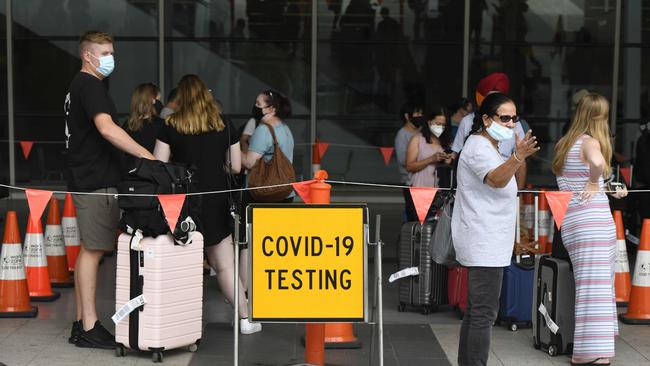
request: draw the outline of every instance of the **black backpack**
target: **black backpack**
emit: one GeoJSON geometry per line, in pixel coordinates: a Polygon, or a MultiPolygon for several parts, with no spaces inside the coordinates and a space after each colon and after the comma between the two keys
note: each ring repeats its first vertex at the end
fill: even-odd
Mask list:
{"type": "MultiPolygon", "coordinates": [[[[189,193],[196,192],[197,179],[194,168],[180,164],[172,163],[165,163],[157,160],[139,159],[128,173],[124,181],[118,184],[118,205],[123,211],[119,226],[121,230],[134,236],[138,231],[145,237],[154,237],[169,233],[169,227],[162,208],[156,196],[132,196],[128,194],[144,194],[151,195],[189,193]]],[[[189,233],[201,229],[199,214],[201,210],[201,195],[196,195],[186,196],[182,210],[175,228],[172,234],[177,244],[183,245],[188,244],[189,233]]]]}

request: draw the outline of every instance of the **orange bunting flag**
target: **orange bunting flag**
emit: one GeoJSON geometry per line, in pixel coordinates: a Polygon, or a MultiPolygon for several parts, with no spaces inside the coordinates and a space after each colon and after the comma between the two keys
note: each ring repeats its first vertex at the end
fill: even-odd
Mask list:
{"type": "Polygon", "coordinates": [[[310,185],[316,181],[314,180],[308,180],[310,181],[296,182],[292,183],[292,187],[301,198],[304,202],[308,204],[311,203],[310,189],[310,185]]]}
{"type": "Polygon", "coordinates": [[[437,188],[421,187],[411,187],[409,188],[412,200],[416,210],[420,223],[423,224],[430,207],[437,192],[437,188]]]}
{"type": "Polygon", "coordinates": [[[545,191],[544,193],[549,206],[551,210],[557,226],[560,230],[566,211],[567,211],[569,202],[574,192],[554,191],[545,191]]]}
{"type": "Polygon", "coordinates": [[[627,186],[630,186],[631,182],[631,169],[630,167],[626,167],[624,168],[620,168],[620,173],[622,176],[627,186]]]}
{"type": "Polygon", "coordinates": [[[35,222],[40,220],[43,213],[48,202],[49,202],[53,192],[43,190],[27,189],[26,192],[27,199],[30,211],[30,215],[35,222]]]}
{"type": "Polygon", "coordinates": [[[34,142],[32,141],[19,141],[25,160],[27,160],[29,156],[34,142]]]}
{"type": "Polygon", "coordinates": [[[328,143],[320,142],[316,142],[315,144],[317,148],[318,151],[319,159],[322,159],[325,153],[328,148],[329,144],[328,143]]]}
{"type": "Polygon", "coordinates": [[[172,233],[175,229],[179,216],[185,200],[186,194],[166,194],[162,195],[157,195],[162,207],[165,214],[165,217],[170,228],[170,230],[172,233]]]}
{"type": "Polygon", "coordinates": [[[384,159],[385,165],[389,165],[390,160],[393,153],[394,149],[393,147],[381,147],[379,148],[382,154],[384,159]]]}

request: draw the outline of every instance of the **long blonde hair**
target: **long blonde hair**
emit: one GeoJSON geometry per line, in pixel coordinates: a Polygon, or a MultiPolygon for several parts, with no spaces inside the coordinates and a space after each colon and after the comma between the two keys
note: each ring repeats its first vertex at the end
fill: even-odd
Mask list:
{"type": "Polygon", "coordinates": [[[559,140],[554,149],[555,153],[552,170],[555,175],[561,175],[564,167],[566,156],[579,137],[586,134],[597,140],[600,145],[601,152],[605,160],[606,166],[603,173],[605,177],[609,176],[611,169],[612,147],[610,140],[610,134],[608,120],[609,108],[609,104],[606,98],[601,95],[594,93],[589,93],[582,98],[578,104],[570,125],[568,132],[559,140]]]}
{"type": "Polygon", "coordinates": [[[213,96],[204,83],[197,75],[188,74],[182,77],[177,87],[178,104],[179,108],[171,115],[166,119],[166,123],[176,129],[179,133],[189,135],[195,135],[212,131],[221,131],[226,127],[221,116],[221,111],[213,96]]]}
{"type": "Polygon", "coordinates": [[[127,123],[127,129],[131,131],[138,131],[142,129],[146,120],[150,120],[156,113],[154,102],[157,92],[154,86],[149,83],[138,85],[134,90],[131,97],[130,108],[130,114],[127,123]]]}

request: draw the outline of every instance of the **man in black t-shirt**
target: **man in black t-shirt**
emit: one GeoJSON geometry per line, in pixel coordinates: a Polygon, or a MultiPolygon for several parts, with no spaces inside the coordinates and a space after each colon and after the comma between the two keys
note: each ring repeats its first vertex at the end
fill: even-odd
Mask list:
{"type": "Polygon", "coordinates": [[[137,143],[118,125],[115,106],[102,80],[110,75],[114,67],[112,35],[101,32],[92,31],[84,34],[80,39],[79,50],[82,66],[72,81],[65,99],[65,128],[67,156],[67,182],[69,191],[95,193],[72,195],[77,210],[81,244],[75,271],[75,290],[78,320],[74,321],[69,342],[81,347],[115,349],[115,337],[104,328],[98,320],[95,301],[99,262],[104,253],[114,250],[119,213],[115,196],[117,192],[115,188],[121,176],[119,149],[136,157],[154,159],[153,155],[137,143]]]}

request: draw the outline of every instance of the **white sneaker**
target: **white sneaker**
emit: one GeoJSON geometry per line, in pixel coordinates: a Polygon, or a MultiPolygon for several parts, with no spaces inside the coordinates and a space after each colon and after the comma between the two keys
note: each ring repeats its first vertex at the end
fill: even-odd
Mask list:
{"type": "Polygon", "coordinates": [[[244,319],[240,319],[240,330],[241,334],[251,334],[259,332],[262,330],[262,325],[259,323],[253,323],[248,320],[248,318],[242,318],[244,319]]]}

